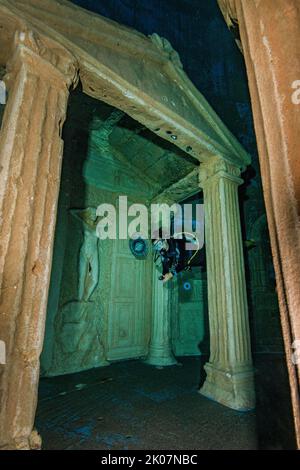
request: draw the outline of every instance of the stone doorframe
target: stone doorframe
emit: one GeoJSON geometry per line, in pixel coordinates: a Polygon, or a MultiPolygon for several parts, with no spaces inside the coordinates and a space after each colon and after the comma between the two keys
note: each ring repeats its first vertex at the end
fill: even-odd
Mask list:
{"type": "Polygon", "coordinates": [[[6,81],[8,96],[0,136],[0,244],[0,339],[6,343],[6,365],[0,365],[1,408],[0,423],[0,449],[29,449],[41,446],[39,436],[33,431],[39,378],[39,362],[43,341],[63,149],[61,134],[66,115],[69,89],[77,84],[80,76],[84,92],[121,109],[154,132],[178,146],[201,162],[199,174],[199,185],[204,190],[205,205],[211,353],[209,362],[206,366],[207,378],[201,393],[235,409],[248,409],[254,407],[254,395],[244,271],[237,190],[241,180],[239,174],[250,162],[250,158],[185,75],[178,55],[166,40],[154,34],[149,38],[81,9],[64,0],[0,0],[0,65],[7,68],[6,81]]]}

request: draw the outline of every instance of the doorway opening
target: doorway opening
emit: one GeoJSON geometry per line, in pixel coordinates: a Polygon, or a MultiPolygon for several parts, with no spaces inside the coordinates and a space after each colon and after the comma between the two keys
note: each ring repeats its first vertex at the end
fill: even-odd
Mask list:
{"type": "MultiPolygon", "coordinates": [[[[142,203],[146,205],[197,167],[197,161],[169,143],[162,140],[140,124],[120,111],[83,94],[79,88],[71,96],[64,132],[65,146],[44,345],[41,361],[41,376],[36,425],[43,439],[44,448],[150,448],[169,447],[188,448],[199,444],[199,434],[207,409],[211,408],[212,415],[222,415],[223,407],[200,396],[198,390],[203,378],[202,366],[209,353],[206,270],[204,262],[192,267],[191,271],[183,272],[169,283],[171,310],[169,340],[172,353],[176,358],[174,365],[166,367],[147,365],[147,358],[151,336],[151,321],[153,305],[153,259],[151,248],[145,259],[136,259],[131,253],[128,240],[99,240],[94,235],[95,208],[104,203],[117,206],[119,195],[127,196],[129,203],[142,203]],[[195,423],[194,414],[204,417],[195,423]]],[[[250,412],[241,435],[240,448],[254,448],[253,417],[250,412]]],[[[182,202],[202,203],[201,192],[197,192],[182,202]]],[[[231,425],[237,425],[239,413],[229,410],[231,425]]],[[[219,435],[211,443],[217,448],[221,441],[219,435]]],[[[213,418],[206,432],[213,434],[213,418]]]]}

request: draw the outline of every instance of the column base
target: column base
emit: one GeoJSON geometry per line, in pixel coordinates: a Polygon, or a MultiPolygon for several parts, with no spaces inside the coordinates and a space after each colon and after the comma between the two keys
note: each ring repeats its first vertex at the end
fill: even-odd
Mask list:
{"type": "Polygon", "coordinates": [[[148,355],[144,362],[149,365],[162,367],[175,365],[178,363],[177,362],[171,351],[167,351],[160,348],[150,348],[149,354],[148,355]]]}
{"type": "Polygon", "coordinates": [[[42,446],[42,440],[40,436],[36,430],[33,430],[29,436],[24,436],[3,442],[3,444],[0,440],[0,450],[40,450],[42,446]]]}
{"type": "Polygon", "coordinates": [[[213,364],[207,363],[204,368],[207,374],[207,377],[203,386],[198,392],[202,395],[232,409],[240,411],[248,411],[255,408],[255,399],[254,376],[253,368],[249,367],[237,372],[232,372],[216,368],[213,364]]]}

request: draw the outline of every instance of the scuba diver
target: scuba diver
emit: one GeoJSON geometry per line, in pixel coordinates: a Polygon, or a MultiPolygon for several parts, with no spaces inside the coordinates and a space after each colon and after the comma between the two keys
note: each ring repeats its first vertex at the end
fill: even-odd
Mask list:
{"type": "Polygon", "coordinates": [[[199,243],[195,235],[184,232],[175,234],[168,239],[159,238],[153,241],[153,249],[155,253],[154,260],[155,264],[160,257],[162,265],[162,275],[158,278],[164,282],[164,283],[170,280],[180,272],[191,270],[191,262],[198,254],[200,250],[199,243]],[[186,249],[186,243],[191,243],[197,245],[195,250],[186,249]]]}

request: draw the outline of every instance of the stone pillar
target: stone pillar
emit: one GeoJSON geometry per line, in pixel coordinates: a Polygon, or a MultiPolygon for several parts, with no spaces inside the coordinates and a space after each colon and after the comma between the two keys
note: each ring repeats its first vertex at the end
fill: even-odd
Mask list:
{"type": "Polygon", "coordinates": [[[300,352],[297,346],[300,336],[300,291],[299,287],[300,269],[300,169],[299,160],[300,142],[299,138],[300,116],[300,54],[295,52],[299,49],[300,33],[300,12],[298,0],[273,0],[255,1],[233,0],[217,0],[229,25],[239,29],[241,43],[246,66],[258,149],[265,204],[276,278],[277,289],[290,384],[297,444],[300,450],[300,361],[296,359],[300,352]]]}
{"type": "Polygon", "coordinates": [[[208,296],[210,334],[210,360],[205,366],[207,378],[200,392],[205,396],[215,400],[231,408],[239,410],[247,410],[253,408],[255,404],[255,400],[249,328],[246,290],[238,197],[238,187],[241,182],[239,168],[232,165],[218,158],[213,158],[210,163],[200,165],[200,184],[204,192],[205,228],[207,264],[208,296]]]}
{"type": "Polygon", "coordinates": [[[158,279],[160,274],[154,265],[153,270],[152,293],[152,314],[151,337],[148,356],[145,363],[156,366],[166,366],[175,365],[177,362],[173,355],[171,347],[171,313],[172,303],[171,298],[172,280],[165,284],[158,279]]]}
{"type": "Polygon", "coordinates": [[[0,136],[0,288],[0,339],[5,342],[7,351],[6,365],[1,366],[0,385],[1,390],[0,417],[0,448],[4,449],[40,447],[40,440],[36,432],[32,432],[36,410],[39,375],[39,359],[42,348],[55,226],[63,146],[61,137],[62,127],[65,120],[69,89],[76,79],[77,73],[74,58],[64,49],[49,40],[45,41],[30,31],[16,33],[14,55],[8,66],[7,84],[9,93],[0,136]]]}

